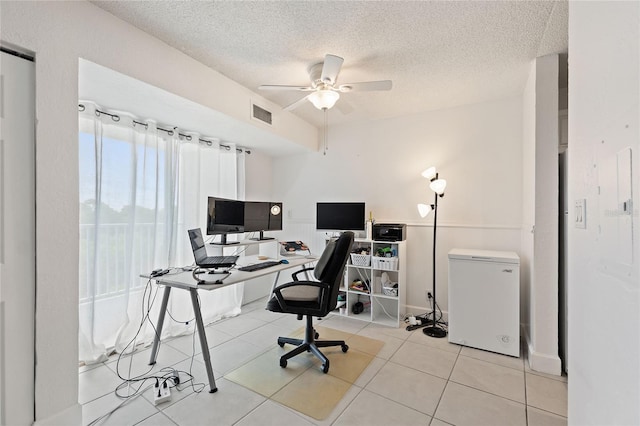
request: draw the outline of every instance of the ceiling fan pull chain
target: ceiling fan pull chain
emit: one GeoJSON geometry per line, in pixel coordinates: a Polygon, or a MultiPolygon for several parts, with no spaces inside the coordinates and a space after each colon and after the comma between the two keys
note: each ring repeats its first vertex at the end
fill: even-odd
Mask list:
{"type": "Polygon", "coordinates": [[[328,110],[326,107],[324,110],[324,127],[323,131],[324,135],[323,134],[324,144],[324,154],[326,157],[326,153],[328,149],[328,110]]]}

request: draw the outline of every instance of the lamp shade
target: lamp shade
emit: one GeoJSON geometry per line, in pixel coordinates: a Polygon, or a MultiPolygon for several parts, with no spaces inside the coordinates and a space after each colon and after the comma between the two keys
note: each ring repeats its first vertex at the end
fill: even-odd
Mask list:
{"type": "Polygon", "coordinates": [[[338,92],[328,89],[322,89],[311,93],[308,98],[317,109],[329,109],[333,107],[340,96],[338,92]]]}
{"type": "Polygon", "coordinates": [[[436,175],[436,168],[433,166],[428,168],[421,173],[424,178],[429,179],[433,179],[436,175]]]}
{"type": "Polygon", "coordinates": [[[430,187],[436,194],[441,195],[444,193],[446,186],[446,180],[444,179],[439,179],[435,180],[430,183],[430,187]]]}
{"type": "Polygon", "coordinates": [[[431,205],[423,204],[418,204],[417,206],[419,213],[422,218],[426,217],[431,211],[432,209],[431,205]]]}

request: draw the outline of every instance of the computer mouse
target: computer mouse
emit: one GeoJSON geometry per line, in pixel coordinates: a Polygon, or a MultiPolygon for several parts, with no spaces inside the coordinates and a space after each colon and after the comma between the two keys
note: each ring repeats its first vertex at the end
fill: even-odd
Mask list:
{"type": "Polygon", "coordinates": [[[289,261],[285,259],[283,259],[279,261],[281,262],[279,263],[284,264],[289,264],[289,261]]]}

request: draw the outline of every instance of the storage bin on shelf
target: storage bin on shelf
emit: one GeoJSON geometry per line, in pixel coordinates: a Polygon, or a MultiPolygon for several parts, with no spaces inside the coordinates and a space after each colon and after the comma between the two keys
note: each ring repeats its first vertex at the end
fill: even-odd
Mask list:
{"type": "Polygon", "coordinates": [[[370,262],[371,256],[367,255],[352,253],[350,254],[351,258],[351,261],[352,265],[357,266],[361,266],[366,267],[370,266],[370,262]]]}
{"type": "Polygon", "coordinates": [[[383,270],[398,270],[398,257],[380,257],[374,256],[372,259],[372,264],[373,268],[383,270]]]}
{"type": "Polygon", "coordinates": [[[398,288],[396,283],[390,283],[387,285],[383,285],[382,287],[382,291],[384,295],[396,297],[398,296],[398,288]]]}

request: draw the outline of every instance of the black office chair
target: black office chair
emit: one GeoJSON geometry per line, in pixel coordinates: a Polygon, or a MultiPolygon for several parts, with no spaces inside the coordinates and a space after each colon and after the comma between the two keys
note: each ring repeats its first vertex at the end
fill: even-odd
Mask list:
{"type": "Polygon", "coordinates": [[[322,347],[341,346],[343,352],[347,352],[348,347],[344,341],[329,341],[317,340],[317,334],[313,326],[313,317],[323,317],[336,308],[338,295],[343,276],[344,269],[354,240],[354,232],[344,232],[335,240],[330,241],[326,247],[313,270],[313,274],[317,281],[305,280],[297,281],[294,273],[294,281],[276,287],[267,305],[268,311],[295,314],[301,317],[306,315],[306,326],[304,339],[297,339],[285,337],[278,337],[278,344],[283,348],[285,343],[298,346],[280,358],[280,366],[284,368],[287,364],[287,360],[303,352],[310,351],[322,361],[322,372],[327,373],[329,369],[329,359],[318,349],[322,347]]]}

